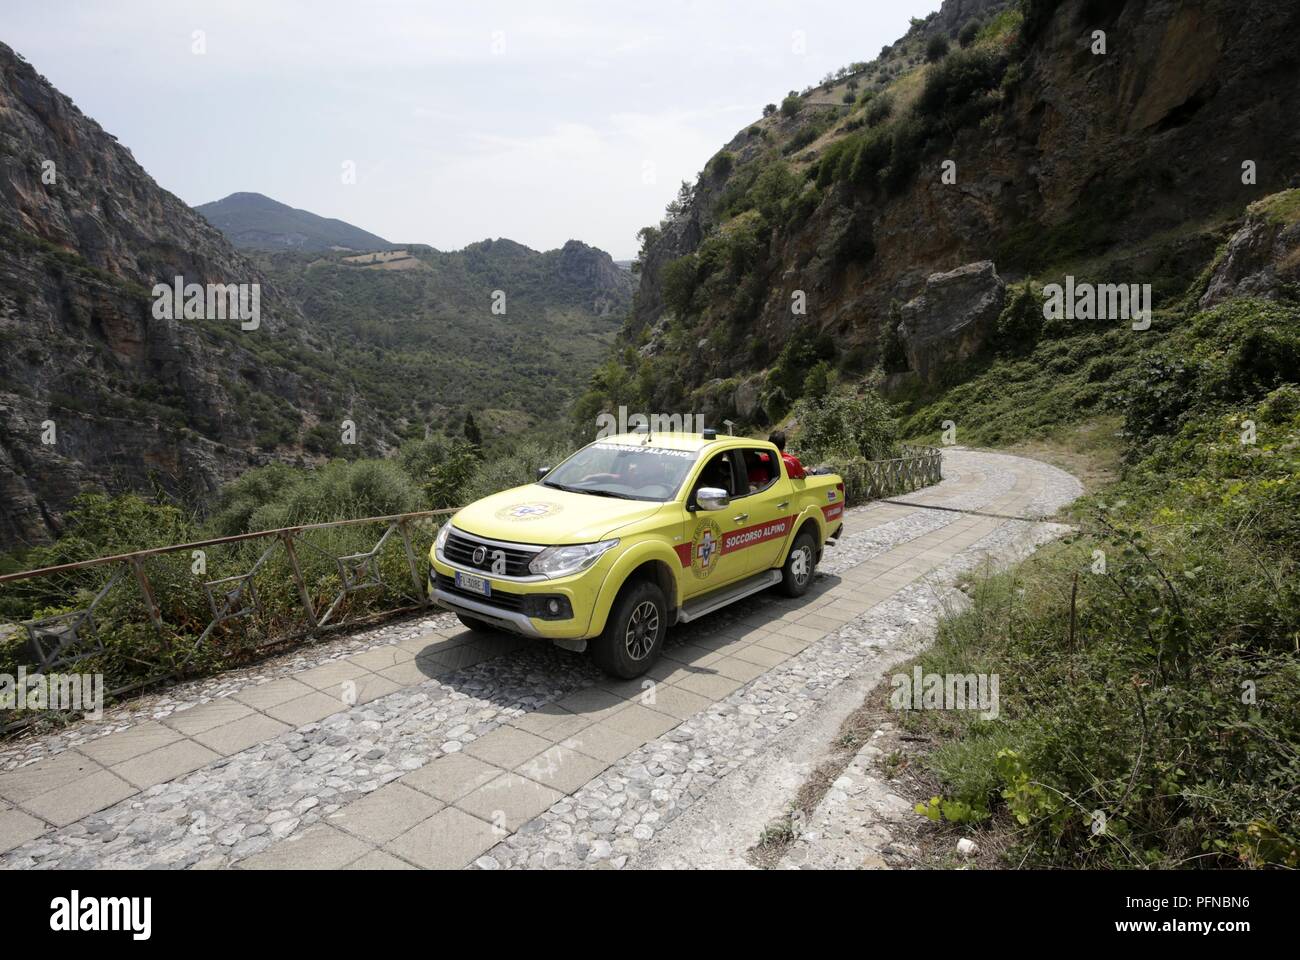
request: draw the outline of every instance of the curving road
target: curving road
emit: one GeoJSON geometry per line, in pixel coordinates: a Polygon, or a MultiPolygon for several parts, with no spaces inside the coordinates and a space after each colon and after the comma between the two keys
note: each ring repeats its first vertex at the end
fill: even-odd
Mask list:
{"type": "MultiPolygon", "coordinates": [[[[944,482],[912,495],[849,510],[842,542],[827,552],[814,589],[798,602],[764,594],[672,632],[664,659],[642,681],[618,682],[602,676],[582,657],[508,637],[473,634],[447,614],[339,638],[246,670],[170,688],[54,735],[0,749],[0,867],[365,868],[734,866],[807,775],[837,724],[889,667],[915,652],[938,610],[942,587],[985,558],[1014,556],[1059,533],[1061,527],[1041,521],[1082,492],[1074,477],[1034,460],[955,448],[944,451],[944,482]]],[[[825,866],[851,865],[865,839],[840,829],[835,844],[800,841],[800,862],[825,866]]],[[[854,783],[869,794],[868,775],[854,783]]]]}

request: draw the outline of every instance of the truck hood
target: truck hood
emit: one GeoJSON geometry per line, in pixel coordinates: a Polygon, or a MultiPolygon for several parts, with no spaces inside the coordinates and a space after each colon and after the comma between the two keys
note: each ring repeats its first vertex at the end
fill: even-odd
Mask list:
{"type": "Polygon", "coordinates": [[[492,495],[468,505],[453,516],[451,523],[460,530],[489,539],[544,545],[589,543],[607,539],[621,527],[653,515],[665,507],[664,503],[595,496],[564,491],[538,484],[529,484],[492,495]]]}

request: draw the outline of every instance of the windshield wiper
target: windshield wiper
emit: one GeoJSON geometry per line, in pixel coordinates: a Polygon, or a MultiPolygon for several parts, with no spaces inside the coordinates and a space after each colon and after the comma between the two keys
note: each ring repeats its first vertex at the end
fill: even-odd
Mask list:
{"type": "Polygon", "coordinates": [[[567,492],[631,500],[641,500],[647,498],[601,489],[591,489],[562,484],[552,481],[540,481],[542,485],[567,492]]]}

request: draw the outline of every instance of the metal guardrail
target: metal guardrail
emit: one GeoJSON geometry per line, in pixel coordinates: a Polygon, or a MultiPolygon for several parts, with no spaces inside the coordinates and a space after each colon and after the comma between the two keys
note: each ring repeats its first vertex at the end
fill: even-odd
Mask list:
{"type": "MultiPolygon", "coordinates": [[[[117,696],[151,684],[238,662],[257,652],[427,607],[428,553],[441,518],[456,511],[447,509],[282,528],[161,547],[0,576],[0,673],[53,674],[73,669],[104,674],[106,695],[117,696]]],[[[6,710],[0,710],[0,731],[25,723],[4,723],[6,710]]]]}
{"type": "Polygon", "coordinates": [[[903,445],[900,457],[881,460],[853,460],[831,461],[828,465],[845,480],[845,503],[855,504],[905,493],[940,482],[942,478],[942,453],[937,447],[903,445]]]}

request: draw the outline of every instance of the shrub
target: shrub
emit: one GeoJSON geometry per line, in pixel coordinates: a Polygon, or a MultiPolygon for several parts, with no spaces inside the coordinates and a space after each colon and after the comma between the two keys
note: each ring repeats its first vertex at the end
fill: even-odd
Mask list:
{"type": "Polygon", "coordinates": [[[778,109],[776,105],[772,103],[770,103],[764,106],[762,113],[763,117],[769,117],[776,113],[778,109]]]}
{"type": "Polygon", "coordinates": [[[975,48],[959,51],[945,59],[928,73],[917,103],[917,110],[923,115],[942,119],[951,126],[961,126],[985,115],[995,102],[992,92],[997,90],[1008,65],[1005,58],[986,49],[975,48]]]}
{"type": "Polygon", "coordinates": [[[811,369],[805,378],[802,390],[802,396],[817,400],[823,399],[829,392],[831,386],[832,366],[827,360],[819,360],[811,369]]]}
{"type": "Polygon", "coordinates": [[[835,341],[826,333],[816,333],[811,327],[803,326],[796,329],[787,341],[768,376],[769,390],[779,390],[781,395],[792,401],[800,397],[809,371],[821,360],[829,360],[835,356],[835,341]]]}
{"type": "Polygon", "coordinates": [[[730,173],[734,166],[735,158],[733,154],[727,151],[721,151],[711,159],[708,167],[710,175],[716,178],[724,178],[730,173]]]}
{"type": "Polygon", "coordinates": [[[698,265],[696,257],[691,253],[663,264],[660,277],[662,297],[666,305],[679,316],[686,316],[691,312],[693,299],[698,279],[698,265]]]}
{"type": "Polygon", "coordinates": [[[976,39],[980,32],[981,26],[978,20],[972,18],[963,25],[958,34],[958,40],[961,47],[965,48],[970,46],[976,39]]]}
{"type": "Polygon", "coordinates": [[[934,35],[927,42],[925,49],[925,57],[928,62],[933,63],[937,62],[946,56],[949,51],[949,44],[947,39],[941,35],[934,35]]]}
{"type": "Polygon", "coordinates": [[[780,109],[782,116],[788,119],[794,117],[800,113],[804,105],[802,99],[798,96],[793,94],[783,99],[780,109]]]}
{"type": "Polygon", "coordinates": [[[223,489],[212,524],[220,536],[313,523],[413,512],[422,508],[419,492],[411,478],[394,461],[372,460],[345,461],[336,460],[316,470],[294,471],[279,464],[251,470],[223,489]]]}
{"type": "Polygon", "coordinates": [[[860,396],[830,395],[819,398],[803,398],[795,406],[793,415],[798,424],[800,457],[808,462],[838,459],[885,459],[895,454],[897,443],[897,421],[889,404],[872,389],[860,396]]]}
{"type": "Polygon", "coordinates": [[[877,126],[889,117],[893,108],[893,97],[888,94],[882,94],[872,99],[866,109],[865,115],[868,125],[877,126]]]}

